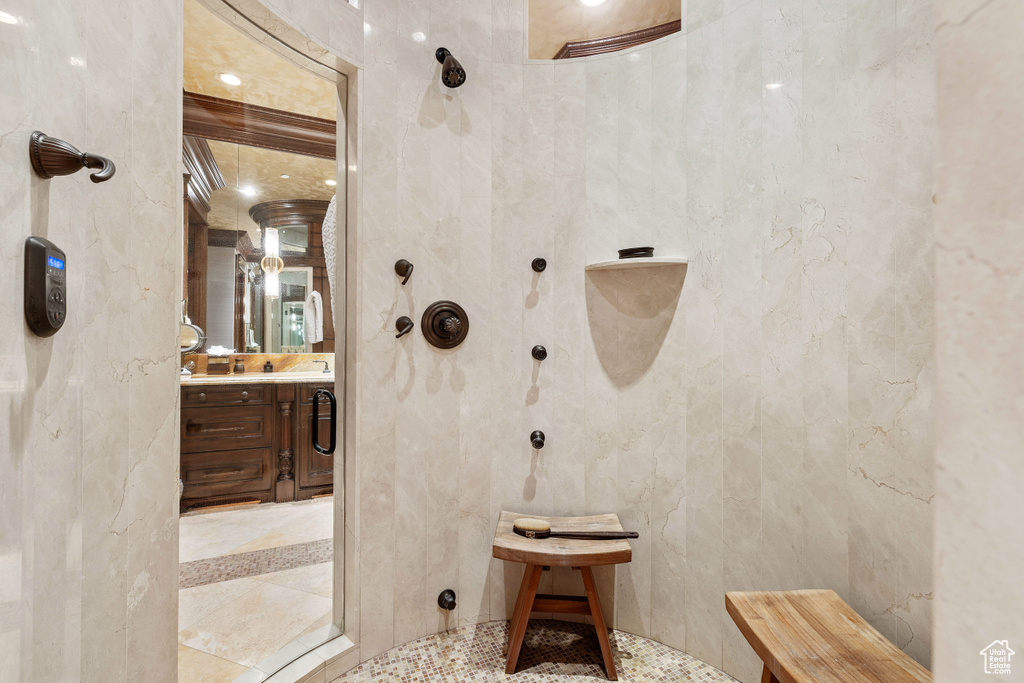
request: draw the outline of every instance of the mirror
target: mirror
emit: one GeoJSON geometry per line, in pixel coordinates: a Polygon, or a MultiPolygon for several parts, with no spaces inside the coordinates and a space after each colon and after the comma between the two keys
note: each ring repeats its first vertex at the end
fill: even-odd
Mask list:
{"type": "Polygon", "coordinates": [[[681,0],[529,0],[529,59],[561,59],[587,56],[621,50],[655,40],[679,31],[681,27],[681,0]]]}
{"type": "Polygon", "coordinates": [[[281,293],[279,297],[265,299],[266,312],[264,317],[266,326],[264,337],[270,353],[305,353],[307,335],[305,325],[307,320],[305,302],[314,285],[313,268],[285,267],[279,275],[281,293]]]}
{"type": "Polygon", "coordinates": [[[186,313],[191,320],[205,322],[208,348],[222,347],[238,353],[330,353],[334,351],[333,321],[330,310],[331,294],[322,237],[322,225],[335,189],[336,164],[334,160],[186,135],[184,147],[187,168],[210,189],[205,221],[193,218],[190,206],[186,284],[186,313]]]}
{"type": "Polygon", "coordinates": [[[196,325],[189,323],[182,323],[180,326],[179,338],[180,336],[180,352],[184,354],[200,352],[206,343],[206,337],[201,329],[196,325]]]}

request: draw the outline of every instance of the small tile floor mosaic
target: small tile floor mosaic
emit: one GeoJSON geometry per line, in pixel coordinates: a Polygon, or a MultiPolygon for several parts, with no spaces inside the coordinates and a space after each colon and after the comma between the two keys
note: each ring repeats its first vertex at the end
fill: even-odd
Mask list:
{"type": "MultiPolygon", "coordinates": [[[[520,681],[524,683],[559,683],[607,680],[601,661],[599,646],[593,626],[580,623],[543,620],[530,620],[516,674],[508,677],[504,672],[509,622],[493,622],[464,628],[423,638],[380,654],[339,678],[335,683],[452,683],[461,682],[520,681]]],[[[620,681],[655,683],[736,683],[735,679],[715,668],[688,655],[651,640],[613,629],[609,634],[620,681]]]]}
{"type": "Polygon", "coordinates": [[[224,581],[272,573],[331,561],[333,557],[333,539],[324,539],[316,541],[289,545],[186,562],[179,565],[179,590],[224,581]]]}

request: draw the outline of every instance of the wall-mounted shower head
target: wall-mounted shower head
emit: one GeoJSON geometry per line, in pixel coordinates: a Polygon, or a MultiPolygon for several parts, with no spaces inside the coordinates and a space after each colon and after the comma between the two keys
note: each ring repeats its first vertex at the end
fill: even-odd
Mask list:
{"type": "Polygon", "coordinates": [[[466,77],[466,72],[462,66],[446,48],[441,47],[436,50],[435,55],[438,62],[442,64],[442,69],[441,80],[444,85],[450,88],[456,88],[464,84],[466,77]]]}

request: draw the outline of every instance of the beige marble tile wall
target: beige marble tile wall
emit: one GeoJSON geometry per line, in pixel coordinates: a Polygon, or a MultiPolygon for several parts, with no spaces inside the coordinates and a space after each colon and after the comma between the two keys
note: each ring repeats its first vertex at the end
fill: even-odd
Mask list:
{"type": "Polygon", "coordinates": [[[0,8],[15,21],[0,23],[0,62],[4,64],[3,105],[0,109],[0,248],[5,267],[0,286],[7,318],[0,332],[0,598],[0,678],[6,681],[173,681],[176,668],[175,636],[177,544],[177,362],[175,346],[180,278],[181,171],[180,167],[181,9],[155,0],[88,3],[75,0],[12,0],[0,8]],[[23,242],[30,233],[46,237],[67,251],[69,315],[63,329],[51,339],[35,338],[22,320],[23,242]],[[28,159],[28,137],[35,128],[116,161],[115,178],[97,186],[83,173],[46,181],[33,176],[28,159]]]}
{"type": "MultiPolygon", "coordinates": [[[[883,633],[924,663],[930,660],[933,377],[931,159],[934,110],[931,0],[688,0],[682,34],[628,53],[557,64],[525,61],[525,2],[455,0],[267,3],[301,31],[360,63],[362,199],[359,247],[357,470],[357,514],[348,520],[360,544],[350,585],[358,585],[357,614],[345,625],[366,659],[392,646],[446,627],[508,616],[520,571],[489,560],[491,531],[499,509],[568,514],[613,510],[641,534],[632,565],[598,576],[616,625],[681,648],[746,680],[757,680],[757,661],[722,608],[725,590],[832,586],[883,633]],[[472,317],[470,339],[456,351],[436,352],[416,333],[394,341],[394,320],[447,297],[461,302],[472,317]],[[584,275],[584,265],[640,243],[690,259],[690,268],[584,275]],[[468,70],[468,82],[456,92],[439,87],[434,48],[449,47],[468,70]],[[447,586],[459,591],[459,609],[447,619],[436,609],[436,594],[447,586]],[[416,263],[415,275],[403,289],[391,270],[398,257],[416,263]],[[547,447],[535,454],[526,440],[533,428],[547,432],[547,447]],[[537,342],[549,347],[550,359],[537,366],[528,352],[537,342]],[[548,257],[550,268],[539,276],[528,268],[535,255],[548,257]]],[[[546,586],[579,590],[573,577],[555,572],[546,586]]]]}
{"type": "Polygon", "coordinates": [[[1024,198],[1018,188],[1024,165],[1019,126],[1024,114],[1024,47],[1014,29],[1024,24],[1024,5],[1010,0],[966,3],[938,0],[936,38],[938,73],[938,167],[936,324],[938,329],[937,362],[937,434],[935,676],[940,683],[978,682],[998,678],[987,674],[981,651],[995,640],[1006,640],[1016,653],[1007,680],[1021,676],[1024,600],[1024,546],[1020,541],[1024,471],[1021,396],[1023,384],[1021,351],[1021,230],[1024,219],[1024,198]]]}

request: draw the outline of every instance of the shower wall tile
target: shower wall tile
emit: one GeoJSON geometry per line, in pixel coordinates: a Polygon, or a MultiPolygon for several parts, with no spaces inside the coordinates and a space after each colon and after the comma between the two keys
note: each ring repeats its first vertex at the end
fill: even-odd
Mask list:
{"type": "MultiPolygon", "coordinates": [[[[536,282],[537,278],[528,265],[532,258],[521,243],[522,190],[524,177],[522,141],[526,133],[523,109],[524,70],[521,65],[499,63],[496,59],[492,67],[492,80],[491,194],[492,198],[490,304],[492,315],[492,341],[490,367],[494,369],[491,391],[492,411],[488,423],[493,439],[491,443],[490,520],[495,520],[502,509],[525,512],[523,494],[530,459],[528,435],[523,433],[523,399],[532,380],[523,347],[524,283],[536,282]]],[[[491,619],[508,618],[513,610],[519,583],[519,568],[506,566],[502,561],[490,560],[489,606],[491,619]]]]}
{"type": "Polygon", "coordinates": [[[506,64],[521,64],[525,60],[526,50],[525,20],[526,16],[526,3],[521,0],[491,0],[492,34],[492,58],[495,63],[506,64]]]}
{"type": "MultiPolygon", "coordinates": [[[[686,643],[685,591],[679,589],[685,576],[686,546],[686,440],[687,393],[679,389],[685,385],[688,363],[686,355],[686,307],[678,305],[659,353],[659,368],[653,375],[652,411],[656,418],[652,428],[651,559],[651,597],[650,636],[662,642],[686,643]]],[[[682,37],[678,40],[661,42],[653,49],[652,82],[652,245],[667,255],[681,256],[690,254],[686,219],[686,127],[679,125],[681,113],[685,115],[687,102],[686,39],[682,37]]],[[[688,270],[680,267],[673,285],[682,297],[688,270]]]]}
{"type": "MultiPolygon", "coordinates": [[[[463,65],[475,76],[474,89],[462,88],[454,96],[461,100],[460,139],[462,154],[460,167],[462,196],[459,247],[459,269],[462,275],[463,304],[472,318],[472,334],[464,345],[466,358],[460,359],[459,366],[465,388],[461,397],[459,424],[460,429],[458,567],[457,584],[460,592],[458,622],[462,625],[485,622],[491,618],[489,587],[491,528],[491,455],[500,448],[491,428],[490,417],[493,413],[492,396],[488,383],[468,381],[467,368],[490,367],[496,313],[490,305],[493,248],[491,228],[492,104],[490,61],[485,52],[469,59],[464,43],[461,57],[463,65]]],[[[489,31],[481,37],[480,30],[489,20],[489,9],[483,13],[473,15],[464,7],[462,39],[486,42],[489,31]],[[467,21],[480,22],[468,29],[467,21]]]]}
{"type": "MultiPolygon", "coordinates": [[[[723,582],[725,590],[754,590],[762,585],[761,508],[761,361],[762,259],[760,230],[762,138],[762,75],[761,4],[751,3],[724,18],[724,72],[723,127],[730,131],[723,143],[723,229],[727,228],[731,238],[723,241],[723,367],[730,369],[723,377],[723,582]]],[[[722,663],[746,680],[756,680],[761,662],[727,616],[723,622],[722,663]]]]}
{"type": "Polygon", "coordinates": [[[849,600],[849,554],[847,485],[848,413],[847,332],[847,253],[848,213],[846,201],[847,164],[844,152],[848,130],[847,94],[848,86],[846,0],[834,0],[824,3],[804,3],[803,70],[802,104],[805,122],[801,141],[804,162],[802,236],[803,282],[801,292],[801,334],[804,346],[803,376],[804,451],[806,455],[803,467],[805,498],[802,514],[803,573],[808,585],[828,585],[849,600]]]}
{"type": "Polygon", "coordinates": [[[152,615],[177,615],[177,558],[178,461],[174,456],[180,437],[178,421],[178,392],[166,390],[177,385],[179,358],[176,346],[181,281],[180,198],[180,130],[178,126],[182,64],[176,48],[181,39],[181,21],[176,7],[163,4],[159,8],[132,6],[132,83],[167,84],[163,87],[132,88],[131,225],[138,226],[131,241],[132,274],[129,345],[131,357],[127,368],[131,406],[129,430],[130,469],[126,481],[129,524],[127,652],[140,654],[128,657],[127,680],[142,680],[153,671],[175,671],[177,654],[168,644],[175,642],[176,620],[156,619],[152,615]],[[162,230],[151,229],[159,225],[168,226],[162,230]]]}
{"type": "Polygon", "coordinates": [[[687,366],[683,391],[687,393],[686,464],[686,567],[683,583],[685,593],[686,651],[715,666],[722,666],[723,542],[722,520],[724,463],[723,456],[723,244],[724,240],[723,111],[725,84],[722,22],[714,22],[688,34],[686,123],[687,147],[687,223],[690,265],[684,289],[687,309],[686,328],[687,366]]]}
{"type": "Polygon", "coordinates": [[[357,375],[360,391],[357,407],[358,437],[363,457],[359,459],[359,552],[360,614],[374,614],[374,619],[360,619],[357,625],[361,656],[370,657],[392,647],[394,642],[396,529],[396,406],[409,380],[409,337],[392,344],[394,321],[401,315],[415,316],[407,300],[408,291],[393,274],[394,262],[400,258],[412,258],[402,251],[395,198],[398,188],[399,121],[398,116],[398,38],[391,32],[371,29],[365,41],[366,63],[362,94],[364,108],[376,112],[376,117],[362,117],[361,161],[363,182],[363,202],[376,210],[364,211],[358,267],[361,281],[388,284],[366,288],[359,310],[359,346],[367,350],[361,357],[357,375]]]}
{"type": "MultiPolygon", "coordinates": [[[[1024,170],[1024,150],[1015,142],[1024,105],[1020,66],[1024,61],[1024,47],[1015,28],[1024,23],[1024,5],[1015,2],[967,3],[937,0],[933,38],[937,63],[936,268],[936,457],[936,557],[934,670],[936,681],[976,683],[993,678],[980,667],[978,642],[986,643],[990,632],[1012,643],[1024,642],[1024,593],[1020,579],[1024,555],[1016,522],[1024,510],[1024,460],[1020,457],[1024,423],[1020,418],[1020,394],[1024,379],[1020,340],[1024,310],[1020,293],[1024,196],[1016,190],[1024,170]]],[[[898,66],[901,81],[911,75],[898,66]]],[[[1019,676],[1019,654],[1012,663],[1019,676]]]]}
{"type": "MultiPolygon", "coordinates": [[[[5,680],[172,681],[176,670],[175,629],[177,574],[177,361],[175,345],[180,269],[181,174],[180,169],[181,15],[171,7],[154,2],[93,4],[71,0],[48,2],[19,0],[4,8],[20,21],[4,27],[5,105],[0,113],[0,206],[0,252],[7,264],[20,264],[27,235],[49,238],[68,253],[69,318],[57,336],[34,337],[20,321],[20,304],[8,307],[13,318],[0,337],[0,442],[6,470],[0,498],[0,572],[5,610],[0,619],[0,652],[5,680]],[[34,176],[25,154],[30,134],[35,128],[116,161],[117,175],[100,186],[89,181],[87,172],[46,180],[34,176]]],[[[11,303],[22,300],[21,267],[15,267],[0,279],[0,291],[11,303]]]]}
{"type": "Polygon", "coordinates": [[[804,438],[801,318],[802,266],[801,204],[802,158],[801,131],[802,111],[802,30],[799,6],[780,0],[767,0],[762,3],[764,19],[762,29],[764,95],[763,99],[764,129],[761,184],[764,195],[760,224],[763,258],[762,340],[765,360],[762,384],[764,584],[775,589],[794,589],[806,586],[801,564],[801,501],[803,488],[804,438]]]}
{"type": "MultiPolygon", "coordinates": [[[[681,34],[619,54],[556,62],[525,61],[523,0],[364,1],[368,30],[361,45],[368,66],[362,75],[363,231],[360,240],[359,416],[361,659],[425,633],[509,616],[523,569],[489,558],[494,519],[502,508],[541,515],[617,511],[626,526],[641,531],[631,565],[596,573],[605,609],[617,626],[680,647],[744,680],[758,680],[758,661],[724,610],[724,591],[830,586],[922,662],[930,657],[930,467],[932,250],[930,227],[930,85],[933,68],[926,24],[932,0],[688,0],[681,34]],[[471,315],[471,337],[455,352],[437,352],[416,332],[391,346],[393,321],[444,297],[460,301],[471,315]],[[584,265],[640,243],[690,260],[689,267],[586,274],[584,265]],[[432,50],[443,41],[461,60],[470,78],[455,92],[439,86],[432,50]],[[378,287],[397,258],[409,258],[418,268],[408,286],[378,287]],[[449,586],[460,594],[457,612],[444,616],[433,602],[449,586]],[[534,428],[547,433],[546,448],[535,452],[526,439],[534,428]],[[538,342],[550,353],[542,364],[528,356],[538,342]],[[537,255],[550,263],[542,275],[528,268],[537,255]]],[[[578,574],[546,573],[541,589],[579,594],[578,574]]]]}
{"type": "Polygon", "coordinates": [[[688,33],[699,29],[713,22],[721,20],[726,0],[686,0],[686,10],[683,16],[685,20],[684,25],[684,31],[688,33]]]}
{"type": "MultiPolygon", "coordinates": [[[[416,343],[400,347],[408,354],[399,356],[395,390],[395,538],[394,637],[397,642],[405,642],[428,633],[425,613],[422,608],[427,591],[428,574],[430,566],[427,527],[434,524],[432,493],[426,485],[427,473],[416,465],[435,457],[433,446],[419,435],[433,432],[430,413],[434,405],[427,397],[427,383],[431,378],[431,367],[424,364],[429,357],[416,343]]],[[[420,170],[430,168],[431,161],[428,130],[419,124],[420,102],[430,86],[426,66],[422,61],[426,49],[400,37],[397,44],[397,101],[398,169],[396,195],[398,225],[426,236],[435,226],[432,221],[430,175],[420,170]]],[[[420,267],[403,292],[411,311],[423,310],[437,279],[436,258],[428,264],[429,240],[417,241],[402,240],[396,247],[402,249],[402,256],[420,267]]]]}
{"type": "Polygon", "coordinates": [[[898,3],[896,21],[900,52],[896,64],[897,96],[896,160],[897,170],[896,193],[896,374],[897,380],[896,447],[899,453],[896,470],[896,488],[902,493],[897,500],[897,604],[894,609],[897,619],[897,644],[921,662],[930,660],[932,623],[930,604],[934,594],[930,559],[933,553],[931,521],[933,515],[935,442],[931,427],[934,420],[934,295],[933,158],[931,141],[935,131],[935,105],[934,56],[931,43],[933,30],[931,4],[918,0],[898,3]]]}
{"type": "Polygon", "coordinates": [[[858,0],[849,4],[850,58],[850,186],[848,343],[849,351],[850,441],[849,468],[851,605],[886,637],[896,641],[894,606],[896,602],[896,519],[895,376],[895,198],[893,192],[896,177],[894,116],[896,84],[895,6],[889,2],[858,0]]]}

